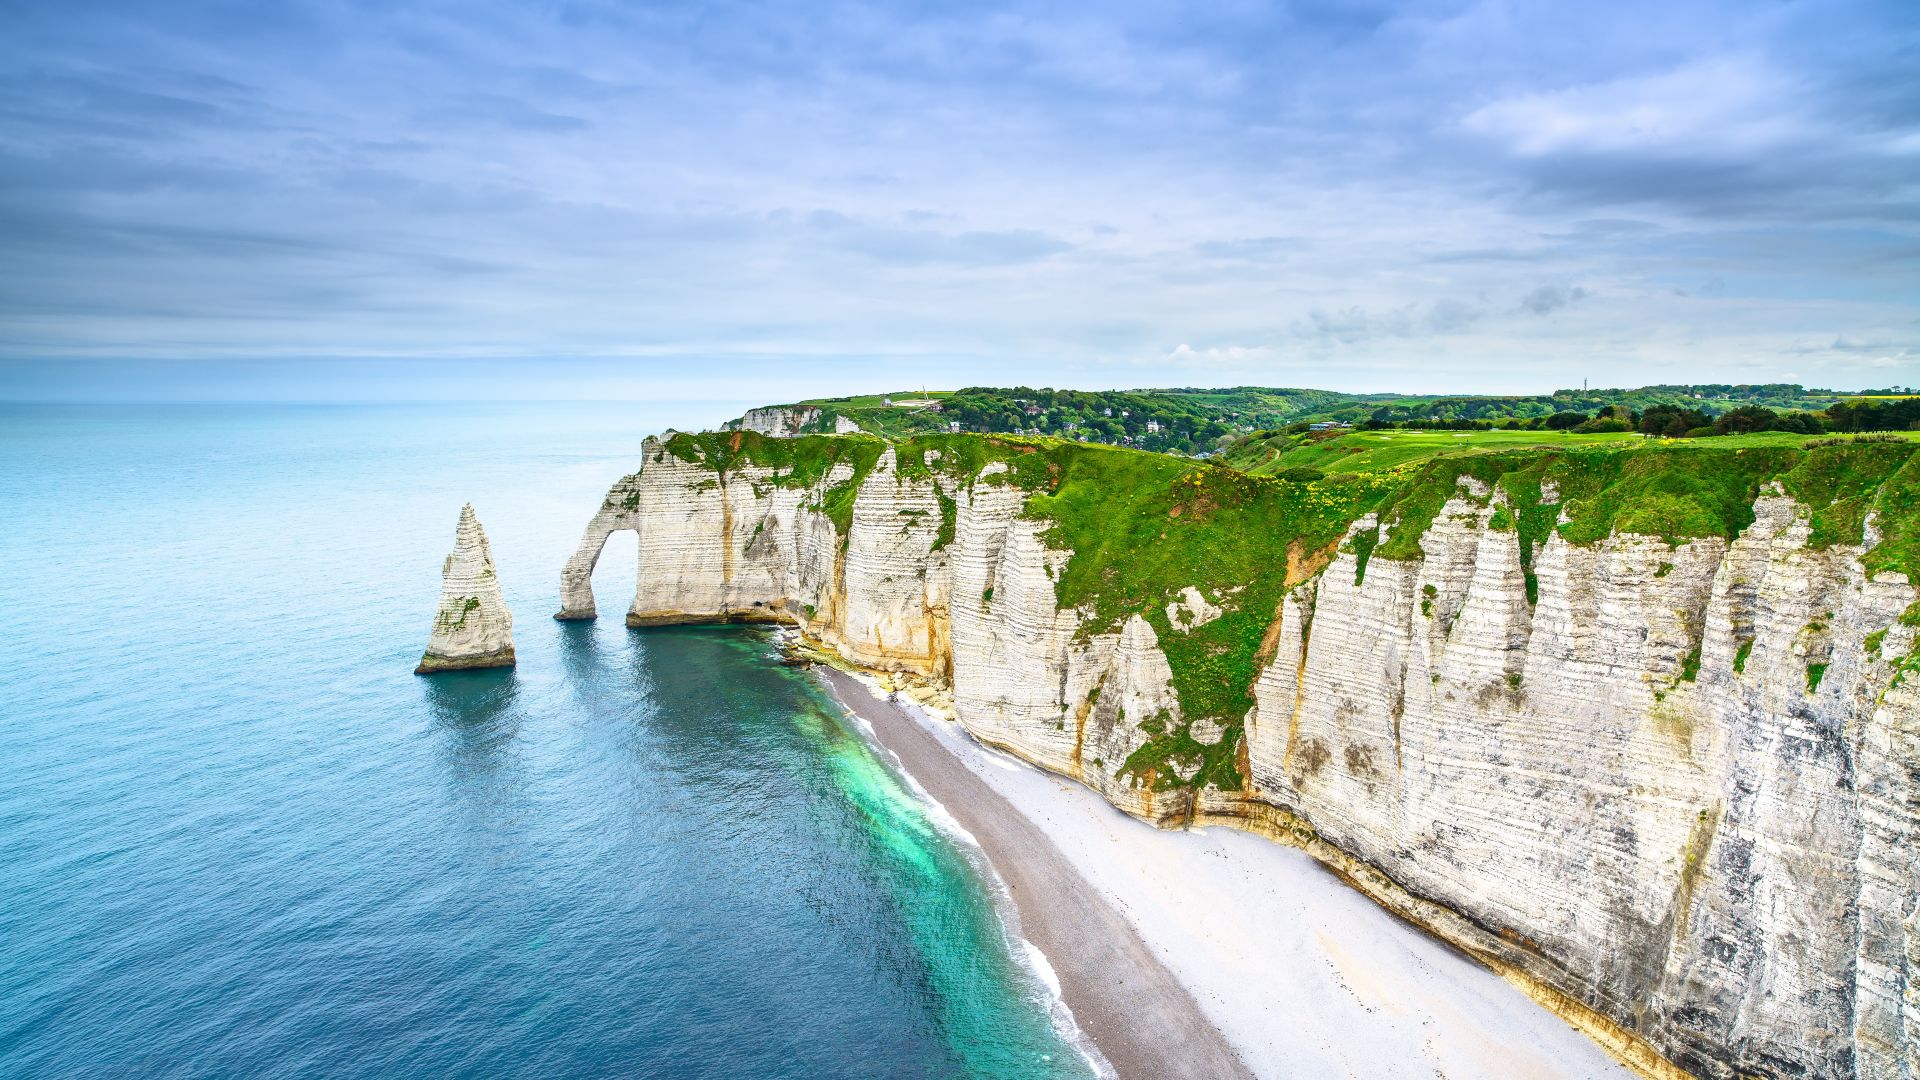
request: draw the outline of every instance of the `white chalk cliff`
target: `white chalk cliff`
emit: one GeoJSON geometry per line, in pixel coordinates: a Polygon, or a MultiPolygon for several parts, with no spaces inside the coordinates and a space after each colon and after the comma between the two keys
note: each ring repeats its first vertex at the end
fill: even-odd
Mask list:
{"type": "Polygon", "coordinates": [[[728,425],[732,429],[751,431],[775,437],[793,437],[802,433],[819,419],[821,410],[811,406],[770,406],[751,409],[728,425]]]}
{"type": "Polygon", "coordinates": [[[504,602],[488,542],[470,504],[463,506],[457,526],[454,551],[443,562],[443,594],[431,627],[428,645],[416,673],[423,674],[448,670],[513,666],[512,617],[504,602]]]}
{"type": "Polygon", "coordinates": [[[863,430],[857,422],[837,413],[830,416],[831,424],[822,421],[822,409],[814,406],[793,405],[758,407],[725,424],[727,430],[749,431],[777,438],[797,437],[810,431],[824,433],[830,426],[832,434],[854,434],[863,430]]]}
{"type": "MultiPolygon", "coordinates": [[[[972,478],[902,471],[889,448],[859,482],[844,528],[828,508],[855,471],[844,463],[803,488],[774,468],[687,461],[649,441],[642,470],[613,486],[563,573],[563,618],[592,618],[591,570],[609,533],[629,528],[639,535],[639,584],[627,619],[634,625],[715,620],[788,621],[856,665],[890,674],[985,741],[1097,789],[1122,809],[1160,824],[1231,823],[1301,846],[1376,900],[1494,967],[1648,1075],[1821,1077],[1920,1080],[1920,688],[1897,672],[1915,648],[1915,586],[1899,573],[1865,571],[1859,547],[1810,545],[1807,510],[1773,488],[1737,538],[1678,542],[1622,533],[1583,547],[1554,535],[1533,556],[1538,594],[1530,601],[1516,532],[1492,524],[1504,493],[1462,489],[1420,537],[1420,558],[1366,562],[1348,546],[1317,570],[1302,569],[1270,627],[1240,752],[1244,790],[1154,790],[1121,770],[1156,718],[1181,719],[1166,652],[1141,614],[1094,633],[1086,611],[1060,608],[1056,583],[1072,553],[1049,548],[1020,488],[996,481],[999,462],[972,478]]],[[[1223,597],[1185,589],[1156,605],[1182,633],[1215,619],[1223,597]]],[[[499,602],[455,582],[456,551],[441,614],[499,602]]]]}

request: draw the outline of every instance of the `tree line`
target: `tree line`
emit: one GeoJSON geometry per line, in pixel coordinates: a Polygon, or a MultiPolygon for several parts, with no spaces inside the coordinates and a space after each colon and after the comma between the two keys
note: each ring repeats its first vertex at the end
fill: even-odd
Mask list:
{"type": "Polygon", "coordinates": [[[1624,404],[1607,405],[1592,411],[1563,410],[1544,416],[1501,420],[1395,418],[1389,410],[1380,410],[1360,425],[1363,429],[1456,430],[1560,430],[1578,434],[1638,432],[1643,435],[1676,438],[1695,438],[1774,431],[1813,435],[1873,431],[1920,430],[1920,397],[1850,399],[1818,411],[1773,409],[1762,405],[1744,405],[1718,412],[1677,403],[1659,403],[1636,409],[1624,404]]]}

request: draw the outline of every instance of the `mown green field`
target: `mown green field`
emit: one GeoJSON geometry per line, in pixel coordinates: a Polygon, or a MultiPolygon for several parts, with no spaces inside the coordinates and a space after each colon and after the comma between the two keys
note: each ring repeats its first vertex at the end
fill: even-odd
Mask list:
{"type": "MultiPolygon", "coordinates": [[[[1498,450],[1603,448],[1626,449],[1686,446],[1727,450],[1761,447],[1801,447],[1821,437],[1781,432],[1772,432],[1691,440],[1648,438],[1632,433],[1575,434],[1551,431],[1489,431],[1471,432],[1387,430],[1354,432],[1331,438],[1303,435],[1254,440],[1235,446],[1223,456],[1226,464],[1257,475],[1279,475],[1293,469],[1310,469],[1329,474],[1374,472],[1433,459],[1498,450]]],[[[1909,440],[1920,440],[1920,432],[1894,433],[1909,440]]]]}
{"type": "Polygon", "coordinates": [[[954,390],[904,390],[882,394],[858,395],[843,397],[810,399],[797,403],[801,405],[824,406],[836,406],[843,409],[869,409],[886,407],[884,403],[889,400],[896,403],[903,401],[946,398],[953,396],[954,390]]]}

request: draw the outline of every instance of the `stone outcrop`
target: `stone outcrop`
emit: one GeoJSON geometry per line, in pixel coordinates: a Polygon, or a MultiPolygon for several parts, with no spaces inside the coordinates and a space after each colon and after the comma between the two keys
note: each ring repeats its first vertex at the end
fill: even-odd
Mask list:
{"type": "Polygon", "coordinates": [[[462,669],[508,667],[515,665],[511,615],[504,602],[487,539],[469,503],[462,508],[456,531],[455,547],[443,564],[443,594],[430,631],[429,642],[416,674],[462,669]]]}
{"type": "Polygon", "coordinates": [[[769,406],[751,409],[741,417],[729,422],[726,426],[732,430],[750,431],[774,437],[795,437],[806,431],[820,419],[821,411],[815,406],[769,406]]]}
{"type": "Polygon", "coordinates": [[[725,423],[725,430],[749,431],[777,438],[790,438],[809,433],[858,434],[864,430],[859,423],[848,417],[837,413],[823,415],[823,410],[815,406],[792,405],[760,407],[750,410],[740,417],[725,423]]]}
{"type": "MultiPolygon", "coordinates": [[[[591,570],[608,533],[639,533],[639,584],[627,618],[631,624],[724,620],[792,622],[823,646],[948,710],[978,738],[1097,789],[1122,809],[1160,824],[1232,823],[1302,847],[1382,904],[1475,955],[1649,1075],[1820,1077],[1920,1080],[1920,694],[1899,669],[1914,667],[1916,588],[1900,573],[1866,571],[1860,546],[1811,543],[1808,509],[1771,487],[1737,536],[1676,542],[1621,532],[1582,546],[1554,534],[1525,560],[1501,490],[1467,482],[1421,532],[1418,558],[1369,560],[1353,546],[1273,572],[1297,576],[1267,631],[1239,753],[1241,790],[1143,783],[1122,766],[1157,728],[1183,721],[1167,651],[1144,612],[1104,624],[1056,599],[1071,552],[1056,550],[999,461],[970,476],[902,466],[891,447],[862,475],[840,463],[805,485],[777,467],[687,460],[649,441],[643,469],[613,486],[563,575],[564,618],[592,617],[591,570]]],[[[1211,623],[1232,597],[1196,587],[1176,590],[1150,607],[1177,634],[1211,623]]],[[[1194,720],[1192,738],[1207,744],[1226,737],[1217,722],[1194,720]]],[[[1381,528],[1369,514],[1348,535],[1381,528]]]]}

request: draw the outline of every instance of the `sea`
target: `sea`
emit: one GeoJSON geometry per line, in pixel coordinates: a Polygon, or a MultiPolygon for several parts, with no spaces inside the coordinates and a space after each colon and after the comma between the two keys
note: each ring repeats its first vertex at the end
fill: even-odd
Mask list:
{"type": "Polygon", "coordinates": [[[630,1077],[1090,1077],[1047,981],[1003,922],[990,872],[874,749],[810,673],[780,665],[766,629],[624,627],[636,571],[633,536],[616,535],[597,573],[598,622],[556,623],[558,572],[610,483],[638,467],[644,435],[737,414],[740,403],[601,404],[0,406],[0,1077],[630,1077]],[[460,506],[470,500],[486,529],[514,621],[517,668],[416,677],[460,506]]]}

